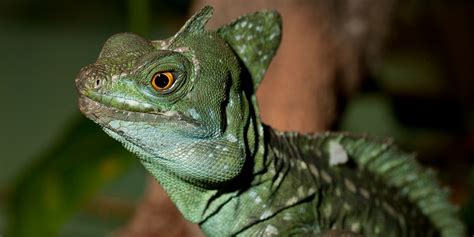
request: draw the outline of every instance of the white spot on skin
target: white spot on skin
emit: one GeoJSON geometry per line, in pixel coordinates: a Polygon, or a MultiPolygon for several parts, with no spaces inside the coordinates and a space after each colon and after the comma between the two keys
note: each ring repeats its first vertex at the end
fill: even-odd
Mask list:
{"type": "Polygon", "coordinates": [[[348,157],[347,153],[342,145],[337,142],[333,141],[332,140],[329,144],[329,164],[330,166],[334,166],[339,164],[343,164],[347,162],[348,161],[348,157]]]}
{"type": "MultiPolygon", "coordinates": [[[[264,154],[264,146],[263,145],[259,145],[258,153],[260,154],[264,154]]],[[[274,172],[274,170],[271,170],[271,172],[274,172]]]]}
{"type": "Polygon", "coordinates": [[[327,204],[324,209],[324,214],[326,217],[330,217],[332,214],[332,206],[331,204],[327,204]]]}
{"type": "Polygon", "coordinates": [[[109,126],[113,128],[120,128],[120,121],[114,120],[110,122],[109,121],[109,126]]]}
{"type": "Polygon", "coordinates": [[[239,53],[241,53],[241,54],[245,52],[246,48],[246,45],[243,45],[239,47],[238,48],[239,53]]]}
{"type": "Polygon", "coordinates": [[[319,172],[317,168],[312,164],[311,163],[309,167],[311,172],[311,173],[315,175],[317,179],[318,177],[319,179],[319,172]]]}
{"type": "Polygon", "coordinates": [[[265,219],[271,216],[272,214],[273,213],[269,210],[265,210],[267,211],[264,211],[260,217],[261,220],[265,219]]]}
{"type": "Polygon", "coordinates": [[[233,135],[232,134],[228,134],[226,137],[228,141],[233,142],[237,142],[237,138],[233,135]]]}
{"type": "Polygon", "coordinates": [[[242,35],[236,35],[235,38],[235,40],[240,41],[242,39],[242,35]]]}
{"type": "Polygon", "coordinates": [[[300,163],[300,167],[302,170],[306,170],[308,167],[306,163],[302,161],[300,163]]]}
{"type": "Polygon", "coordinates": [[[177,48],[173,51],[178,52],[182,52],[180,53],[190,51],[192,50],[188,47],[179,47],[181,48],[177,48]]]}
{"type": "Polygon", "coordinates": [[[275,226],[271,225],[267,225],[265,229],[264,237],[265,236],[277,236],[279,233],[278,229],[275,226]]]}
{"type": "Polygon", "coordinates": [[[354,193],[357,191],[356,187],[353,182],[346,178],[345,177],[344,181],[346,188],[350,191],[354,193]]]}
{"type": "Polygon", "coordinates": [[[256,29],[257,32],[261,32],[263,29],[263,27],[261,26],[257,26],[256,29]]]}
{"type": "Polygon", "coordinates": [[[344,209],[349,211],[350,209],[351,211],[351,207],[348,203],[344,203],[343,206],[344,209]]]}
{"type": "Polygon", "coordinates": [[[151,42],[154,44],[158,44],[158,47],[161,49],[166,48],[168,45],[168,41],[164,40],[156,40],[151,42]]]}
{"type": "Polygon", "coordinates": [[[289,199],[288,200],[286,203],[286,206],[290,206],[295,204],[298,200],[299,199],[295,196],[294,196],[289,199]]]}
{"type": "Polygon", "coordinates": [[[175,116],[179,116],[179,113],[175,111],[166,111],[162,114],[165,116],[171,117],[175,116]]]}
{"type": "Polygon", "coordinates": [[[214,155],[215,154],[211,153],[207,156],[210,158],[214,157],[214,155]]]}
{"type": "Polygon", "coordinates": [[[261,203],[262,200],[258,195],[255,199],[255,203],[257,204],[261,203]]]}
{"type": "Polygon", "coordinates": [[[326,171],[322,170],[321,173],[321,175],[324,181],[328,182],[326,183],[330,183],[332,182],[332,178],[330,176],[326,171]]]}
{"type": "Polygon", "coordinates": [[[216,119],[216,115],[214,111],[211,110],[209,113],[211,117],[211,118],[216,119]]]}
{"type": "Polygon", "coordinates": [[[251,191],[249,194],[249,196],[253,198],[257,197],[257,193],[255,191],[251,191]]]}
{"type": "Polygon", "coordinates": [[[269,40],[272,40],[278,36],[278,34],[276,33],[274,33],[269,36],[269,40]]]}
{"type": "Polygon", "coordinates": [[[281,174],[279,174],[277,178],[274,182],[275,185],[279,185],[282,181],[283,179],[283,175],[281,174]]]}
{"type": "Polygon", "coordinates": [[[120,78],[122,74],[118,75],[112,75],[111,79],[112,81],[116,80],[120,78]]]}
{"type": "Polygon", "coordinates": [[[193,119],[198,119],[200,118],[200,114],[195,110],[197,109],[192,108],[188,110],[188,111],[193,119]]]}
{"type": "Polygon", "coordinates": [[[300,188],[299,186],[297,190],[298,196],[303,197],[305,196],[304,189],[303,185],[302,187],[301,185],[300,188]]]}
{"type": "Polygon", "coordinates": [[[285,211],[283,218],[283,220],[288,221],[292,220],[292,217],[290,213],[286,212],[285,211]]]}

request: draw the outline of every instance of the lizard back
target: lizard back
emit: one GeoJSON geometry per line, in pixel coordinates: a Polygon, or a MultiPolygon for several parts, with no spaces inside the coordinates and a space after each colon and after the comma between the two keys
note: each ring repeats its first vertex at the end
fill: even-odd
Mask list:
{"type": "Polygon", "coordinates": [[[457,209],[448,200],[448,191],[439,185],[433,171],[422,167],[415,159],[415,155],[400,151],[390,140],[382,141],[377,141],[366,136],[359,136],[343,133],[300,134],[293,132],[274,132],[270,130],[270,144],[273,149],[278,149],[280,154],[289,157],[286,159],[304,160],[307,164],[310,171],[320,183],[320,191],[324,198],[317,203],[317,209],[322,210],[320,224],[325,228],[332,228],[336,226],[346,226],[361,230],[363,226],[353,226],[354,223],[361,223],[363,219],[367,220],[364,234],[371,235],[399,231],[395,236],[462,236],[464,232],[464,227],[457,217],[457,209]],[[340,156],[347,156],[347,160],[337,164],[330,164],[340,156]],[[386,217],[385,225],[375,223],[386,217]],[[385,217],[376,217],[378,214],[373,212],[383,212],[385,217]],[[282,149],[286,151],[282,154],[282,149]]]}

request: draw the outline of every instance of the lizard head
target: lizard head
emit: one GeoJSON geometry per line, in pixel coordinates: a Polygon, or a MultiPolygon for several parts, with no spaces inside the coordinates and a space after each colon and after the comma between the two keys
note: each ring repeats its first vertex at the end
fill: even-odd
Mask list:
{"type": "Polygon", "coordinates": [[[138,155],[147,168],[156,169],[171,173],[182,179],[207,187],[230,181],[239,175],[245,165],[247,154],[251,149],[248,144],[250,124],[258,123],[254,91],[257,87],[279,43],[280,37],[280,18],[276,12],[260,12],[245,16],[230,24],[211,31],[203,28],[212,15],[212,7],[205,7],[188,21],[177,34],[167,40],[149,41],[131,33],[125,33],[114,35],[107,40],[96,62],[81,69],[75,81],[79,92],[79,108],[86,116],[99,124],[109,135],[123,143],[125,147],[138,155]]]}

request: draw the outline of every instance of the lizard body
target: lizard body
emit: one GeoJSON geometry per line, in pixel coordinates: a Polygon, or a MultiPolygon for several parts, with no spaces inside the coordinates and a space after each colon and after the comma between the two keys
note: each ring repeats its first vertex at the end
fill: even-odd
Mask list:
{"type": "Polygon", "coordinates": [[[76,79],[81,112],[97,123],[110,135],[139,157],[141,162],[162,185],[172,200],[187,219],[200,225],[206,235],[213,236],[378,236],[462,236],[464,228],[452,206],[430,172],[421,168],[411,156],[399,151],[388,142],[377,142],[364,137],[333,133],[306,135],[276,132],[260,122],[255,92],[279,44],[281,35],[281,21],[277,12],[264,11],[244,16],[231,23],[216,30],[205,30],[204,26],[212,14],[212,7],[205,7],[188,21],[177,34],[167,40],[149,41],[130,33],[117,34],[107,40],[96,62],[83,68],[76,79]]]}

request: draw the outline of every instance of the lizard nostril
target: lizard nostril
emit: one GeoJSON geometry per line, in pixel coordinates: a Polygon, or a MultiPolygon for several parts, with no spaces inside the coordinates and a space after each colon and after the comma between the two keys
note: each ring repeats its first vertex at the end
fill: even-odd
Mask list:
{"type": "Polygon", "coordinates": [[[96,64],[91,64],[82,68],[77,77],[76,78],[76,85],[77,87],[80,91],[85,90],[98,90],[102,88],[107,82],[107,80],[104,66],[96,64]]]}
{"type": "Polygon", "coordinates": [[[95,83],[95,89],[99,88],[101,85],[101,80],[99,79],[97,79],[95,83]]]}

